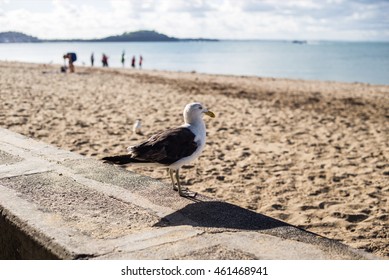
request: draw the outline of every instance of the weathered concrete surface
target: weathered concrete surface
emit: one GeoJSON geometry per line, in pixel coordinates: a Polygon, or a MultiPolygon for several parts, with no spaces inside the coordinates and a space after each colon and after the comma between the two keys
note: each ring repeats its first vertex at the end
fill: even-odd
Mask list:
{"type": "Polygon", "coordinates": [[[0,258],[5,259],[196,259],[375,259],[375,256],[351,248],[342,244],[299,229],[293,226],[260,214],[221,201],[217,201],[200,195],[194,200],[182,198],[169,186],[150,178],[65,151],[0,128],[0,258]]]}

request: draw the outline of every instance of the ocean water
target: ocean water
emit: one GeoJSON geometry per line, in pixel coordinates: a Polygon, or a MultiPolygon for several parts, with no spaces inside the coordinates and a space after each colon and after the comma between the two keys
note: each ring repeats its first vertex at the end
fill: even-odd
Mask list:
{"type": "Polygon", "coordinates": [[[44,43],[0,44],[0,60],[63,64],[62,54],[72,51],[77,53],[78,59],[75,65],[90,66],[90,55],[94,51],[95,59],[95,66],[101,67],[101,57],[103,52],[109,56],[109,67],[121,67],[121,54],[124,49],[126,56],[125,67],[130,67],[131,59],[134,54],[138,63],[139,55],[143,55],[143,69],[149,69],[168,70],[217,74],[225,74],[315,80],[351,82],[357,82],[389,85],[389,43],[379,42],[309,42],[305,44],[296,44],[286,41],[220,41],[216,42],[152,42],[142,43],[134,42],[98,43],[94,42],[82,43],[44,43]]]}

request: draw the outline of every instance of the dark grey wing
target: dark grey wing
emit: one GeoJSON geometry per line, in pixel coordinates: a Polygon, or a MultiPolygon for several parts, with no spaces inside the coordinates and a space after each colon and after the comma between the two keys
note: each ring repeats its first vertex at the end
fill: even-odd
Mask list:
{"type": "Polygon", "coordinates": [[[185,157],[189,156],[195,152],[198,146],[196,142],[194,141],[195,137],[194,133],[187,128],[179,127],[180,128],[169,129],[154,135],[146,141],[138,145],[132,147],[131,152],[132,158],[145,162],[161,163],[159,164],[169,165],[185,157]]]}

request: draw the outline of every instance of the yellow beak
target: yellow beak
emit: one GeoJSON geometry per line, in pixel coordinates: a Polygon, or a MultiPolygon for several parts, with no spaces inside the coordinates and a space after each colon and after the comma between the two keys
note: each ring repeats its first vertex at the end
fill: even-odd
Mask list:
{"type": "Polygon", "coordinates": [[[211,117],[211,118],[215,118],[215,114],[211,111],[207,111],[203,113],[205,114],[211,117]]]}

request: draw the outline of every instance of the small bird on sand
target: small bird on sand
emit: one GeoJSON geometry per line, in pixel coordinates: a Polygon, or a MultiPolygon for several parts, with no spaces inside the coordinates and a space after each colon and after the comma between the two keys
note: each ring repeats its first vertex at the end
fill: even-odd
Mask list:
{"type": "Polygon", "coordinates": [[[141,120],[142,119],[137,119],[134,124],[133,127],[133,133],[140,135],[144,135],[143,134],[141,130],[141,125],[142,127],[141,120]]]}
{"type": "Polygon", "coordinates": [[[122,165],[131,164],[136,164],[146,166],[166,167],[168,169],[174,190],[178,191],[180,196],[191,196],[182,190],[181,184],[179,178],[179,169],[184,165],[189,163],[198,158],[204,148],[206,139],[206,128],[202,116],[204,114],[214,118],[216,114],[205,108],[201,103],[195,102],[186,105],[183,112],[184,124],[176,128],[172,128],[155,134],[145,141],[136,145],[128,147],[128,154],[106,157],[102,159],[106,162],[122,165]],[[173,179],[175,174],[176,183],[173,179]]]}

